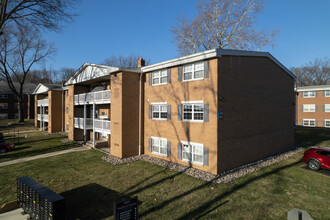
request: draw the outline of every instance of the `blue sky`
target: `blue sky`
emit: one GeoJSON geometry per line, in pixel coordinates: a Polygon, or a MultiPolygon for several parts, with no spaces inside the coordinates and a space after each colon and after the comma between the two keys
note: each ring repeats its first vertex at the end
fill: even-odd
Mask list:
{"type": "MultiPolygon", "coordinates": [[[[79,14],[72,23],[66,25],[62,32],[58,33],[50,32],[44,33],[45,38],[50,42],[54,42],[58,53],[51,59],[47,60],[45,64],[46,68],[59,69],[66,66],[77,69],[85,62],[100,63],[107,57],[114,55],[120,55],[124,56],[134,54],[150,59],[152,64],[176,58],[178,54],[170,29],[176,22],[177,17],[182,14],[188,17],[192,17],[197,14],[196,7],[197,0],[168,0],[164,1],[156,0],[122,0],[118,1],[112,0],[82,0],[81,4],[74,11],[79,14]]],[[[280,30],[275,43],[275,47],[261,49],[269,52],[287,67],[300,66],[316,58],[330,57],[330,0],[267,0],[262,14],[257,19],[257,28],[276,28],[280,30]]]]}

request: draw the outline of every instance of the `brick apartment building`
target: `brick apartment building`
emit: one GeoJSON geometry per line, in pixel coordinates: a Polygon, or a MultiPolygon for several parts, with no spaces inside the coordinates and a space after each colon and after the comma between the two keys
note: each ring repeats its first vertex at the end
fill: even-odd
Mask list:
{"type": "Polygon", "coordinates": [[[272,56],[268,53],[232,50],[223,50],[215,49],[143,67],[143,61],[139,60],[139,69],[126,69],[85,63],[66,84],[68,88],[65,118],[69,139],[74,140],[92,140],[95,148],[97,140],[103,139],[110,148],[110,154],[122,158],[145,153],[151,156],[194,167],[215,174],[225,171],[285,150],[293,146],[294,138],[294,129],[295,101],[294,86],[295,76],[272,56]]]}
{"type": "Polygon", "coordinates": [[[314,86],[296,87],[297,103],[296,124],[301,126],[316,127],[325,127],[330,128],[330,85],[322,85],[318,86],[314,86]]]}
{"type": "Polygon", "coordinates": [[[33,93],[35,96],[34,106],[35,112],[35,126],[50,133],[61,132],[65,131],[65,120],[64,116],[65,112],[65,97],[66,99],[65,93],[66,87],[62,87],[62,85],[58,84],[45,84],[40,83],[35,89],[33,93]]]}
{"type": "MultiPolygon", "coordinates": [[[[16,96],[9,87],[7,83],[7,82],[2,81],[1,83],[0,81],[0,119],[17,119],[18,117],[18,100],[16,96]]],[[[36,84],[30,83],[26,83],[23,88],[24,98],[23,102],[24,114],[24,118],[27,119],[33,119],[34,117],[34,97],[32,93],[34,88],[36,87],[36,84]]],[[[14,83],[15,88],[19,88],[19,85],[14,83]]]]}

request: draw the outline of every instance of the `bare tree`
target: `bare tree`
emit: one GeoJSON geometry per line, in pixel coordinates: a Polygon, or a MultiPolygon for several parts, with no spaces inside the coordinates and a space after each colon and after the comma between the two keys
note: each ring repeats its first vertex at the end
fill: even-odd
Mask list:
{"type": "Polygon", "coordinates": [[[0,11],[0,35],[3,33],[4,29],[7,24],[14,23],[19,26],[23,26],[26,22],[35,27],[39,28],[44,28],[53,30],[57,31],[61,29],[61,22],[68,22],[72,20],[73,14],[68,12],[68,9],[70,9],[77,5],[81,1],[77,0],[1,0],[0,11]]]}
{"type": "Polygon", "coordinates": [[[255,28],[256,18],[261,12],[264,6],[263,0],[207,0],[205,1],[201,1],[198,5],[198,14],[193,20],[189,21],[183,16],[179,17],[176,25],[171,28],[171,31],[174,35],[178,50],[181,55],[186,55],[203,51],[215,48],[242,49],[250,50],[255,49],[259,50],[262,47],[269,45],[273,46],[274,38],[277,34],[279,30],[256,30],[255,28]]]}
{"type": "MultiPolygon", "coordinates": [[[[132,54],[133,55],[125,56],[117,56],[113,55],[108,58],[105,59],[105,61],[103,61],[103,64],[110,66],[118,67],[123,68],[129,68],[127,69],[133,68],[137,68],[137,64],[139,59],[140,59],[140,56],[132,54]]],[[[146,61],[145,59],[145,64],[148,65],[150,64],[150,60],[148,58],[146,61]]]]}
{"type": "Polygon", "coordinates": [[[40,34],[37,29],[33,29],[28,25],[23,26],[16,26],[16,28],[13,27],[9,29],[7,25],[6,30],[3,35],[0,35],[0,76],[6,79],[9,87],[13,92],[16,96],[18,100],[18,104],[19,122],[24,122],[24,112],[22,103],[23,99],[23,89],[26,77],[30,72],[33,65],[42,61],[47,57],[53,54],[55,50],[52,45],[48,45],[46,41],[42,39],[40,34]],[[14,81],[17,81],[19,85],[19,89],[14,86],[14,81]]]}
{"type": "Polygon", "coordinates": [[[302,86],[323,85],[329,85],[330,83],[330,59],[328,58],[323,58],[321,59],[316,59],[301,67],[295,67],[291,68],[291,71],[296,74],[297,78],[297,86],[302,86]]]}
{"type": "Polygon", "coordinates": [[[63,67],[65,68],[61,68],[60,70],[56,71],[56,78],[55,82],[58,83],[63,83],[67,82],[70,78],[71,77],[73,76],[76,71],[75,69],[67,67],[63,67]]]}

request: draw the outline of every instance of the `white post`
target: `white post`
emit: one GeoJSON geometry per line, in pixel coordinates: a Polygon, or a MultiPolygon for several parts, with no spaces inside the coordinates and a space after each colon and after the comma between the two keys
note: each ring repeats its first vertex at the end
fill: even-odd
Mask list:
{"type": "Polygon", "coordinates": [[[93,148],[95,148],[95,135],[96,137],[95,133],[95,129],[94,131],[95,127],[95,104],[93,101],[93,148]]]}
{"type": "Polygon", "coordinates": [[[42,104],[41,107],[41,119],[42,127],[42,131],[44,131],[44,108],[42,104]]]}
{"type": "Polygon", "coordinates": [[[84,136],[84,145],[86,142],[86,103],[84,103],[84,118],[83,122],[84,136]]]}

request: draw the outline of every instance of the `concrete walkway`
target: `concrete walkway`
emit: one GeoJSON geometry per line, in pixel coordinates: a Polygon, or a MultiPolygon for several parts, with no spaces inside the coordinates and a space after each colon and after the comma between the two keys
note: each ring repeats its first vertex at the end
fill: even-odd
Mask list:
{"type": "Polygon", "coordinates": [[[24,211],[22,208],[18,208],[20,209],[17,209],[7,212],[0,214],[0,219],[7,220],[26,220],[28,216],[29,215],[24,215],[20,214],[24,211]]]}
{"type": "Polygon", "coordinates": [[[66,150],[59,151],[43,154],[30,157],[17,159],[15,160],[8,161],[0,163],[0,167],[1,167],[18,163],[34,160],[44,158],[46,158],[59,155],[75,152],[78,152],[88,150],[87,148],[83,147],[76,147],[78,148],[74,148],[66,150]]]}

